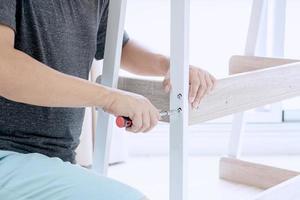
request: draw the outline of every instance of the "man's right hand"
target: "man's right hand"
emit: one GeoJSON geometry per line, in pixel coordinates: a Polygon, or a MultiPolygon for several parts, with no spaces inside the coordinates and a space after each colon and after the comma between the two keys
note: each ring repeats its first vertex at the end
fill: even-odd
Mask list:
{"type": "Polygon", "coordinates": [[[153,106],[149,100],[144,97],[140,95],[135,94],[119,90],[112,89],[109,95],[108,94],[108,99],[106,104],[103,108],[105,112],[107,112],[116,116],[122,116],[129,117],[132,121],[132,126],[126,129],[127,131],[136,133],[140,132],[144,132],[144,133],[149,131],[156,126],[160,118],[158,110],[153,106]]]}

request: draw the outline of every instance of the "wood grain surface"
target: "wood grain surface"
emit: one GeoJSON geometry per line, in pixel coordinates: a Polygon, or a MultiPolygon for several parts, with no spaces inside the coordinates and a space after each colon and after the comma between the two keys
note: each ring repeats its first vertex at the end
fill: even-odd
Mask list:
{"type": "MultiPolygon", "coordinates": [[[[215,90],[205,97],[197,110],[189,110],[189,124],[192,125],[222,117],[235,113],[251,109],[268,104],[273,103],[300,95],[300,63],[294,63],[285,65],[234,75],[218,80],[215,90]]],[[[124,90],[142,95],[148,98],[159,110],[164,111],[169,110],[169,94],[165,93],[162,86],[162,82],[158,81],[145,80],[121,77],[119,79],[118,88],[124,90]]],[[[168,122],[168,117],[162,119],[162,121],[168,122]]],[[[100,79],[99,77],[97,83],[100,79]]]]}

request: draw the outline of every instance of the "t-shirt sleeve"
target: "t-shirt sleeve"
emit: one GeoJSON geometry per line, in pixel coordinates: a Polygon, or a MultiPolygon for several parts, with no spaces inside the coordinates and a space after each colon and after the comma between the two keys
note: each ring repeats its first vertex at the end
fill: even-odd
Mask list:
{"type": "MultiPolygon", "coordinates": [[[[107,27],[108,15],[108,4],[107,4],[103,12],[101,20],[99,27],[97,38],[97,49],[95,57],[98,61],[99,60],[103,59],[104,55],[105,46],[106,34],[107,27]]],[[[123,41],[123,48],[128,41],[129,41],[129,37],[127,32],[125,31],[124,30],[123,41]]]]}
{"type": "Polygon", "coordinates": [[[0,0],[0,24],[5,25],[11,28],[15,31],[16,31],[16,1],[18,0],[0,0]]]}

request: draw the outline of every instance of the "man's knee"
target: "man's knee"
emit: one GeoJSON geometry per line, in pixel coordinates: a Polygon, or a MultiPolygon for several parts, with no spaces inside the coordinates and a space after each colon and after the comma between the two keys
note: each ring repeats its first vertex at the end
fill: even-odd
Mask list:
{"type": "Polygon", "coordinates": [[[101,198],[101,199],[114,200],[148,200],[147,198],[143,198],[145,195],[133,188],[127,185],[107,177],[97,175],[85,170],[80,172],[75,175],[77,182],[72,189],[74,196],[74,198],[79,199],[84,199],[95,200],[101,198]]]}

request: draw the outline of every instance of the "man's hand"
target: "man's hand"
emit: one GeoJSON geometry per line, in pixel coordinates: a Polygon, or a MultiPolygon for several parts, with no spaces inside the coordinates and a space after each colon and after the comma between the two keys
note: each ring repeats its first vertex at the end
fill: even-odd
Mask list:
{"type": "Polygon", "coordinates": [[[147,132],[157,125],[158,121],[160,117],[158,110],[153,106],[149,100],[142,96],[135,94],[118,90],[112,89],[109,95],[107,96],[108,98],[106,105],[103,107],[104,111],[115,115],[116,116],[122,116],[129,117],[132,121],[132,126],[126,129],[127,131],[136,133],[141,132],[147,132]]]}
{"type": "MultiPolygon", "coordinates": [[[[122,57],[122,68],[130,72],[138,75],[147,76],[166,76],[163,84],[166,92],[170,92],[171,86],[169,72],[168,72],[170,65],[170,60],[168,57],[158,54],[154,53],[143,47],[131,39],[123,48],[122,57]]],[[[197,108],[202,98],[207,94],[214,88],[216,83],[216,79],[210,74],[206,71],[195,67],[190,65],[189,78],[189,85],[190,83],[189,92],[189,100],[193,108],[197,108]]]]}
{"type": "MultiPolygon", "coordinates": [[[[206,94],[207,94],[212,90],[213,90],[216,84],[216,80],[211,74],[206,71],[196,67],[192,66],[190,66],[189,75],[189,101],[191,104],[193,109],[195,109],[199,106],[200,102],[206,94]]],[[[170,76],[170,72],[168,72],[163,82],[163,86],[166,92],[170,92],[171,87],[170,76]]]]}

